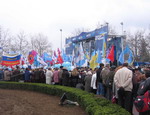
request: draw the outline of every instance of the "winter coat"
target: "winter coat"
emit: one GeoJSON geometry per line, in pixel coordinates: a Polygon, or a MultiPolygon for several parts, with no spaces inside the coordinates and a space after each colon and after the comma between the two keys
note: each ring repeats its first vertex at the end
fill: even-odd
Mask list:
{"type": "Polygon", "coordinates": [[[87,76],[85,78],[85,91],[90,92],[91,92],[91,84],[92,74],[87,74],[87,76]]]}
{"type": "Polygon", "coordinates": [[[53,72],[51,70],[47,70],[46,75],[46,84],[52,84],[52,82],[53,72]]]}
{"type": "Polygon", "coordinates": [[[4,78],[4,71],[2,70],[0,70],[0,80],[3,80],[4,78]]]}
{"type": "Polygon", "coordinates": [[[69,74],[68,70],[64,69],[63,68],[62,79],[62,85],[67,86],[69,85],[69,74]]]}
{"type": "Polygon", "coordinates": [[[34,74],[35,76],[35,80],[39,80],[40,76],[40,74],[39,70],[35,70],[34,74]]]}
{"type": "Polygon", "coordinates": [[[4,73],[4,80],[8,81],[9,80],[11,79],[11,72],[9,70],[5,70],[4,73]]]}
{"type": "Polygon", "coordinates": [[[97,78],[97,82],[98,82],[102,83],[102,79],[100,73],[101,75],[102,68],[99,68],[96,72],[97,78]]]}
{"type": "Polygon", "coordinates": [[[111,71],[107,74],[105,84],[106,82],[106,87],[112,88],[113,84],[113,81],[115,73],[114,71],[111,71]]]}
{"type": "Polygon", "coordinates": [[[53,74],[53,79],[55,83],[59,83],[59,71],[54,71],[53,74]]]}
{"type": "Polygon", "coordinates": [[[109,72],[110,72],[109,68],[105,67],[106,68],[103,68],[100,75],[101,75],[102,79],[102,83],[105,85],[106,85],[105,81],[106,83],[106,77],[109,72]]]}
{"type": "Polygon", "coordinates": [[[97,89],[96,82],[96,76],[97,78],[96,73],[92,75],[91,84],[91,88],[93,89],[97,89]]]}
{"type": "Polygon", "coordinates": [[[127,68],[128,67],[124,67],[120,69],[115,73],[114,80],[114,82],[118,90],[120,87],[123,87],[125,91],[132,91],[133,87],[132,80],[132,75],[133,77],[132,71],[127,68]]]}
{"type": "Polygon", "coordinates": [[[144,95],[145,92],[149,90],[150,90],[150,77],[146,79],[146,80],[141,82],[139,86],[137,94],[140,95],[144,95]]]}
{"type": "Polygon", "coordinates": [[[25,74],[25,81],[29,81],[30,79],[30,71],[28,70],[26,70],[24,76],[25,74]]]}

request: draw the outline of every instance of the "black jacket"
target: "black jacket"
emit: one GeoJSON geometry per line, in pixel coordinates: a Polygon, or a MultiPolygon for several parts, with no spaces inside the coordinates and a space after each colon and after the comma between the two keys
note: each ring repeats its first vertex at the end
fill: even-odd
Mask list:
{"type": "Polygon", "coordinates": [[[100,74],[101,74],[102,68],[99,68],[96,72],[97,80],[95,81],[102,83],[102,78],[100,74]]]}
{"type": "Polygon", "coordinates": [[[144,81],[140,83],[137,94],[140,95],[144,95],[145,92],[149,90],[150,90],[150,77],[148,78],[144,81]]]}

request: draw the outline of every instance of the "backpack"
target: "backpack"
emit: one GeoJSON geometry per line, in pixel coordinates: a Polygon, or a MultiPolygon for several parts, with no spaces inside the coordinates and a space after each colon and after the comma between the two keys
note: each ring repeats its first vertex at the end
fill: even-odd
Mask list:
{"type": "Polygon", "coordinates": [[[112,87],[112,82],[109,77],[106,79],[105,85],[106,83],[106,87],[112,87]]]}
{"type": "Polygon", "coordinates": [[[134,104],[138,112],[144,112],[150,110],[150,90],[148,90],[145,94],[141,96],[137,96],[135,100],[134,99],[134,104]]]}

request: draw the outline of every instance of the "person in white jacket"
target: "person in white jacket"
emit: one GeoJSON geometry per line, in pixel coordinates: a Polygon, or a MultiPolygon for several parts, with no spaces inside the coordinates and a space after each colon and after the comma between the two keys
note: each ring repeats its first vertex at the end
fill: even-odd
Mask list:
{"type": "Polygon", "coordinates": [[[133,90],[132,78],[133,74],[131,70],[128,69],[128,63],[124,63],[122,68],[118,70],[115,74],[114,78],[114,82],[117,88],[118,92],[118,104],[123,107],[128,111],[131,113],[132,113],[132,88],[133,90]]]}
{"type": "Polygon", "coordinates": [[[96,72],[96,68],[93,72],[92,78],[91,81],[91,85],[92,91],[95,95],[97,91],[96,82],[97,77],[96,72]]]}
{"type": "Polygon", "coordinates": [[[51,67],[50,69],[49,67],[46,73],[46,84],[52,84],[52,80],[53,74],[51,67]]]}

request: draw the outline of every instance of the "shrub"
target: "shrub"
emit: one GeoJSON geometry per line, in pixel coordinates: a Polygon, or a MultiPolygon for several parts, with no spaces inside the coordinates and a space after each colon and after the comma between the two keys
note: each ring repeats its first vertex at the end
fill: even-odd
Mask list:
{"type": "Polygon", "coordinates": [[[56,85],[51,85],[36,83],[28,83],[10,82],[2,82],[1,80],[0,84],[0,88],[6,89],[10,89],[27,90],[34,91],[43,93],[51,95],[62,96],[63,93],[66,92],[68,99],[75,101],[77,101],[85,110],[89,115],[104,115],[108,114],[115,115],[130,115],[130,113],[126,111],[126,110],[115,104],[112,104],[110,101],[103,98],[96,98],[95,95],[81,90],[79,89],[68,87],[56,85]]]}

